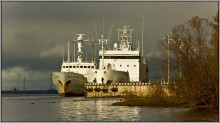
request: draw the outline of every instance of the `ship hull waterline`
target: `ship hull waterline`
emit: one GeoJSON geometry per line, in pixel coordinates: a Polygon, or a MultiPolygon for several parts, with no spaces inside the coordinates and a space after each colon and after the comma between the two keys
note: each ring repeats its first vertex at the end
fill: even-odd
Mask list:
{"type": "Polygon", "coordinates": [[[87,81],[86,76],[85,78],[82,74],[71,72],[53,72],[51,75],[53,82],[54,85],[60,96],[68,97],[77,96],[83,96],[84,94],[84,86],[86,82],[87,84],[87,81]]]}

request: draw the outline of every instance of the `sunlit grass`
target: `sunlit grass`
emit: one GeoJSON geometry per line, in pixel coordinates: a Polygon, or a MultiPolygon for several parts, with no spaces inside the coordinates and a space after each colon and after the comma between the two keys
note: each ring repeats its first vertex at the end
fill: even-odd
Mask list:
{"type": "Polygon", "coordinates": [[[180,98],[174,97],[140,97],[142,98],[138,97],[130,97],[128,98],[128,97],[126,98],[122,101],[121,102],[117,102],[111,105],[118,106],[150,106],[167,107],[173,107],[186,106],[189,102],[186,100],[180,98]]]}

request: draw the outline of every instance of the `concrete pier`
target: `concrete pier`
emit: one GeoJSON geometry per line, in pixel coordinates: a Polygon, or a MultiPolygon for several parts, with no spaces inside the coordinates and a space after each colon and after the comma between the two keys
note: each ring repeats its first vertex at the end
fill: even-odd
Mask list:
{"type": "Polygon", "coordinates": [[[157,92],[158,94],[158,89],[162,90],[164,91],[160,91],[164,94],[168,96],[172,95],[171,94],[169,90],[168,85],[167,83],[157,84],[144,83],[139,82],[137,83],[122,83],[108,84],[110,85],[104,84],[99,84],[89,83],[85,84],[85,97],[122,97],[128,95],[134,95],[139,97],[143,97],[150,96],[156,93],[157,92]]]}

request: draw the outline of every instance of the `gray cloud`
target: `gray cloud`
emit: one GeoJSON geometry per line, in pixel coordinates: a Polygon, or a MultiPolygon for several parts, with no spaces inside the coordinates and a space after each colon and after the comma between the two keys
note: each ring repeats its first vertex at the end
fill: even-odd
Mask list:
{"type": "MultiPolygon", "coordinates": [[[[185,22],[194,16],[205,17],[211,20],[218,10],[218,2],[2,2],[2,71],[12,70],[18,67],[25,72],[29,73],[31,70],[32,74],[26,75],[31,77],[34,74],[42,73],[47,74],[53,71],[59,71],[62,60],[61,51],[62,53],[62,40],[65,51],[65,58],[66,56],[67,40],[73,41],[73,33],[85,33],[86,35],[95,36],[95,31],[93,23],[93,19],[95,20],[97,31],[100,36],[103,32],[103,16],[104,18],[104,35],[108,35],[112,24],[115,19],[115,23],[111,35],[111,40],[117,43],[117,34],[116,29],[120,26],[124,25],[125,23],[130,25],[134,29],[133,38],[133,44],[136,48],[136,39],[141,40],[142,15],[145,15],[144,42],[144,54],[150,61],[153,54],[158,54],[157,41],[170,32],[172,26],[185,22]]],[[[50,76],[42,77],[39,75],[41,77],[33,79],[32,83],[39,89],[42,89],[43,83],[36,85],[35,81],[50,81],[50,76]]],[[[152,77],[156,76],[158,69],[157,65],[153,62],[149,61],[149,67],[152,77]]],[[[91,56],[91,49],[89,45],[84,45],[84,56],[91,56]]],[[[3,74],[2,78],[3,82],[3,87],[6,83],[8,74],[3,74]]],[[[10,84],[6,87],[16,85],[16,75],[14,80],[10,80],[10,84]]],[[[97,45],[96,52],[97,54],[100,47],[97,45]]]]}
{"type": "Polygon", "coordinates": [[[4,83],[2,84],[2,88],[7,89],[11,89],[13,87],[20,88],[18,89],[23,90],[24,76],[25,78],[25,84],[27,89],[31,89],[36,90],[34,89],[39,89],[39,86],[42,89],[47,89],[51,86],[50,85],[51,80],[49,79],[51,71],[37,71],[29,70],[23,67],[11,67],[13,68],[8,68],[3,70],[2,72],[2,76],[3,76],[2,80],[4,83]]]}

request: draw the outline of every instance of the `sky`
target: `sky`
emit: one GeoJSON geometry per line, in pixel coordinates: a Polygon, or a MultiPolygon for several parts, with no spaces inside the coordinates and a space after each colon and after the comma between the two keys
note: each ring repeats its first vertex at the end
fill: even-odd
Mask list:
{"type": "MultiPolygon", "coordinates": [[[[149,76],[152,82],[160,74],[159,65],[151,57],[159,54],[158,41],[170,33],[172,26],[184,23],[194,16],[197,16],[207,18],[212,21],[218,10],[218,2],[146,2],[148,1],[140,2],[78,2],[73,1],[63,2],[59,1],[53,2],[12,2],[2,1],[1,6],[2,12],[1,16],[2,20],[1,31],[2,37],[1,44],[2,51],[1,55],[2,65],[2,90],[8,90],[15,87],[22,90],[23,88],[24,75],[26,80],[26,90],[42,90],[49,89],[52,81],[50,76],[52,72],[60,71],[62,62],[62,49],[64,49],[65,59],[67,55],[67,42],[70,41],[71,46],[71,50],[73,53],[73,41],[74,33],[81,33],[85,34],[85,39],[96,35],[95,26],[97,30],[98,36],[103,35],[106,37],[110,35],[111,42],[117,43],[117,33],[116,29],[126,24],[135,30],[133,32],[132,43],[133,47],[138,46],[136,42],[141,40],[141,28],[143,24],[143,15],[144,17],[144,55],[147,60],[149,68],[149,76]]],[[[91,60],[91,46],[87,43],[82,47],[84,60],[87,55],[87,60],[91,60]]],[[[101,48],[97,43],[96,48],[96,52],[101,48]]]]}

